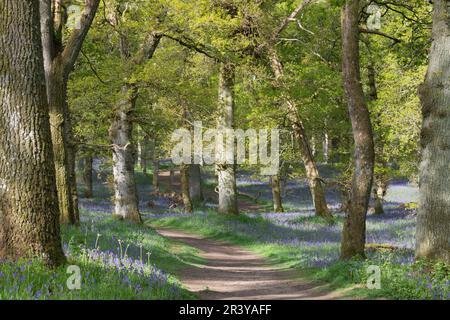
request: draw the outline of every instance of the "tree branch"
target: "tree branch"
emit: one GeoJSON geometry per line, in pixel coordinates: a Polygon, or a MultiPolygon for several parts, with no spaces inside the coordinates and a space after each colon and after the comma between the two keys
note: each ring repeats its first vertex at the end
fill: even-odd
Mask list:
{"type": "Polygon", "coordinates": [[[185,39],[178,38],[166,33],[162,34],[162,36],[177,42],[181,45],[186,47],[199,53],[201,53],[208,57],[212,59],[219,60],[223,60],[223,58],[219,53],[213,52],[211,52],[215,50],[209,49],[211,50],[207,49],[205,45],[195,43],[192,39],[188,39],[184,38],[185,39]]]}
{"type": "Polygon", "coordinates": [[[373,34],[385,37],[395,42],[394,43],[394,44],[399,43],[402,41],[399,39],[382,32],[374,30],[371,30],[363,28],[359,28],[359,31],[362,33],[373,34]]]}
{"type": "Polygon", "coordinates": [[[102,84],[106,85],[109,83],[105,81],[99,76],[99,75],[95,68],[94,68],[93,64],[90,60],[88,56],[81,50],[82,57],[83,56],[86,60],[91,70],[95,76],[102,84]]]}
{"type": "Polygon", "coordinates": [[[274,42],[285,29],[289,23],[289,22],[294,21],[296,21],[296,18],[299,13],[308,5],[315,0],[303,0],[294,10],[291,14],[282,21],[280,25],[276,28],[272,34],[271,39],[274,42]]]}
{"type": "Polygon", "coordinates": [[[140,49],[136,54],[136,55],[133,60],[135,64],[139,65],[152,58],[158,46],[163,35],[155,31],[153,31],[149,33],[149,34],[146,38],[140,49]]]}
{"type": "Polygon", "coordinates": [[[80,28],[73,30],[71,35],[68,40],[67,44],[61,56],[62,60],[64,73],[67,75],[73,67],[73,66],[80,51],[84,40],[92,24],[94,18],[99,6],[100,0],[85,0],[86,7],[80,19],[80,28]]]}

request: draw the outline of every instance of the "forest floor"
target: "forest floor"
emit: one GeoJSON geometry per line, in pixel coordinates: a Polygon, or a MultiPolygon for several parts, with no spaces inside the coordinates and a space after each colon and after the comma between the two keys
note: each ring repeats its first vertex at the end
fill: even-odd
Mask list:
{"type": "Polygon", "coordinates": [[[291,269],[284,269],[277,267],[261,256],[237,246],[185,232],[158,228],[157,232],[167,238],[186,244],[199,250],[199,255],[206,262],[199,264],[194,264],[180,271],[178,276],[185,287],[190,291],[196,294],[200,299],[213,300],[224,300],[233,299],[242,300],[246,299],[257,300],[282,300],[287,299],[291,300],[304,299],[339,299],[344,297],[344,291],[327,290],[327,286],[311,281],[298,279],[296,272],[291,269]]]}
{"type": "MultiPolygon", "coordinates": [[[[151,253],[151,261],[156,267],[182,280],[175,296],[187,298],[186,288],[201,298],[216,299],[247,298],[310,299],[386,298],[391,299],[450,299],[450,279],[448,266],[436,265],[431,266],[414,260],[414,238],[416,219],[417,188],[403,180],[394,181],[388,189],[385,205],[385,214],[375,215],[370,211],[367,218],[366,259],[354,261],[340,261],[339,257],[342,228],[345,216],[339,209],[340,201],[339,192],[330,187],[326,189],[327,201],[335,217],[335,223],[331,225],[315,216],[307,184],[304,179],[289,179],[283,189],[283,203],[286,213],[273,213],[271,190],[267,179],[254,177],[251,172],[240,170],[237,177],[241,215],[234,217],[217,214],[217,195],[214,191],[215,181],[212,171],[204,170],[202,180],[205,201],[195,204],[196,211],[191,214],[183,213],[183,205],[174,203],[172,197],[179,198],[179,174],[176,174],[171,184],[167,166],[160,174],[160,190],[156,192],[151,187],[152,171],[144,174],[138,169],[136,175],[138,185],[140,210],[148,231],[139,231],[152,238],[145,250],[151,253]],[[379,268],[381,277],[381,289],[369,289],[367,285],[373,266],[379,268]],[[174,250],[173,242],[182,249],[174,250]],[[162,236],[153,230],[161,230],[162,236]]],[[[80,205],[87,220],[97,216],[116,229],[116,224],[108,219],[113,209],[111,201],[111,188],[105,183],[106,179],[97,174],[93,199],[80,198],[80,205]]],[[[128,254],[140,261],[139,244],[126,235],[129,226],[114,233],[132,243],[128,254]]],[[[320,166],[321,174],[328,179],[332,179],[337,169],[330,166],[320,166]]],[[[101,248],[117,246],[113,240],[103,244],[103,235],[99,241],[101,248]]],[[[159,298],[174,297],[172,293],[164,293],[158,293],[159,298]]],[[[91,242],[96,243],[94,231],[91,242]]],[[[112,248],[120,255],[122,250],[112,248]]]]}

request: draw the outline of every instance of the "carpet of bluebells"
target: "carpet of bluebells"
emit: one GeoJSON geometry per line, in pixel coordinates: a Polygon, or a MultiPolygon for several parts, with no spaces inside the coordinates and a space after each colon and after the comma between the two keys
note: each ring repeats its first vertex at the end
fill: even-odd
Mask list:
{"type": "Polygon", "coordinates": [[[158,265],[163,265],[164,269],[168,269],[165,264],[175,266],[182,259],[178,256],[169,252],[169,246],[165,239],[161,237],[148,227],[129,224],[113,220],[109,214],[91,213],[83,210],[82,214],[83,220],[80,228],[68,227],[63,228],[63,247],[68,261],[66,265],[55,270],[50,270],[37,261],[0,262],[0,299],[175,299],[192,298],[191,294],[181,287],[180,283],[172,276],[161,269],[158,265]],[[71,266],[76,266],[81,273],[79,290],[76,282],[79,277],[71,277],[76,274],[71,266]]]}
{"type": "MultiPolygon", "coordinates": [[[[351,294],[369,297],[381,297],[401,299],[450,299],[450,266],[439,263],[431,265],[422,261],[414,261],[414,239],[416,216],[414,209],[405,209],[405,204],[417,202],[417,189],[402,181],[392,184],[387,193],[384,215],[369,214],[367,221],[367,259],[339,262],[339,248],[344,215],[338,212],[339,194],[333,190],[327,190],[327,201],[334,212],[336,223],[331,225],[314,216],[306,181],[289,181],[283,191],[283,201],[288,213],[247,213],[237,217],[227,217],[214,213],[215,203],[204,203],[204,210],[191,214],[183,214],[179,208],[168,209],[167,199],[151,198],[150,178],[138,175],[140,207],[144,219],[156,225],[181,229],[232,242],[244,246],[265,256],[281,266],[301,269],[305,275],[328,282],[333,288],[355,287],[351,294]],[[368,277],[367,268],[373,265],[379,266],[381,271],[381,289],[369,290],[365,287],[368,277]],[[149,199],[155,204],[151,210],[147,205],[149,199]]],[[[82,223],[80,227],[62,227],[63,247],[68,260],[66,265],[55,270],[49,270],[38,261],[0,262],[0,299],[176,299],[195,298],[171,275],[192,262],[200,262],[195,249],[177,244],[176,251],[170,242],[145,225],[139,226],[112,219],[111,190],[99,179],[94,186],[95,199],[80,198],[82,223]],[[73,271],[69,266],[79,268],[81,277],[80,289],[68,289],[74,284],[73,271]]],[[[251,179],[248,174],[241,174],[237,182],[239,190],[260,195],[260,202],[271,202],[271,192],[266,181],[251,179]]]]}

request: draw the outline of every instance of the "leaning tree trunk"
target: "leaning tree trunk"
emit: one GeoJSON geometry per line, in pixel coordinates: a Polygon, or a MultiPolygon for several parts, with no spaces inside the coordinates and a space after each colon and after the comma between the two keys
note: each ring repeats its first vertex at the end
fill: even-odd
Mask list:
{"type": "Polygon", "coordinates": [[[348,107],[353,133],[355,145],[354,150],[354,158],[355,166],[352,181],[351,191],[348,212],[343,230],[341,245],[341,259],[347,259],[358,256],[364,256],[366,224],[366,217],[372,184],[374,167],[374,146],[371,122],[360,79],[359,54],[359,29],[358,22],[360,10],[360,5],[359,0],[347,0],[343,10],[342,25],[343,53],[343,77],[345,90],[348,102],[348,107]]]}
{"type": "MultiPolygon", "coordinates": [[[[216,160],[216,172],[218,179],[219,209],[218,207],[218,213],[239,215],[237,197],[236,179],[235,174],[236,166],[233,158],[233,163],[226,163],[225,159],[225,152],[216,150],[218,151],[220,160],[216,160]]],[[[225,131],[227,129],[232,129],[234,120],[234,95],[233,91],[234,83],[234,74],[235,68],[232,64],[222,63],[220,66],[219,80],[218,127],[223,133],[224,139],[224,147],[226,138],[225,131]]]]}
{"type": "Polygon", "coordinates": [[[190,195],[193,202],[199,202],[203,201],[202,185],[201,180],[201,168],[199,164],[192,164],[190,165],[189,166],[189,185],[190,195]]]}
{"type": "Polygon", "coordinates": [[[193,211],[193,207],[190,194],[189,185],[190,185],[189,180],[190,180],[189,173],[189,165],[184,164],[180,166],[181,188],[181,190],[182,198],[184,206],[184,211],[190,213],[194,212],[193,211]]]}
{"type": "Polygon", "coordinates": [[[84,193],[85,198],[92,198],[93,196],[93,158],[92,154],[89,154],[84,157],[83,162],[83,168],[82,173],[84,185],[85,186],[84,193]]]}
{"type": "Polygon", "coordinates": [[[55,169],[53,165],[50,125],[48,115],[48,103],[46,99],[44,69],[39,24],[39,0],[18,0],[12,1],[0,0],[0,171],[0,260],[37,257],[50,266],[57,266],[65,261],[61,245],[58,202],[55,185],[55,169]]]}
{"type": "Polygon", "coordinates": [[[270,177],[271,183],[272,194],[273,198],[274,212],[284,212],[284,209],[282,205],[281,190],[280,180],[280,176],[278,175],[274,175],[270,177]]]}
{"type": "MultiPolygon", "coordinates": [[[[299,144],[302,161],[304,165],[316,215],[324,217],[328,219],[332,219],[332,216],[327,206],[324,189],[323,188],[320,177],[304,127],[297,106],[291,98],[283,94],[283,103],[287,111],[289,120],[292,124],[292,128],[295,137],[299,144]]],[[[282,89],[284,72],[282,64],[274,47],[269,47],[268,50],[272,70],[275,76],[275,81],[274,86],[282,89]]]]}
{"type": "Polygon", "coordinates": [[[422,107],[423,121],[421,135],[422,157],[420,168],[420,195],[418,217],[416,233],[416,257],[450,262],[450,192],[449,187],[450,165],[450,93],[449,89],[450,83],[450,0],[434,0],[432,37],[433,41],[430,55],[428,68],[424,83],[420,87],[420,95],[422,107]]]}
{"type": "Polygon", "coordinates": [[[135,180],[134,167],[135,162],[134,147],[132,141],[132,131],[133,123],[130,116],[134,109],[135,105],[135,97],[134,90],[125,85],[122,89],[123,98],[119,103],[115,112],[114,118],[110,127],[109,133],[112,144],[113,164],[114,186],[115,193],[114,200],[114,216],[121,219],[133,221],[137,223],[142,222],[138,206],[138,200],[137,189],[135,180]]]}

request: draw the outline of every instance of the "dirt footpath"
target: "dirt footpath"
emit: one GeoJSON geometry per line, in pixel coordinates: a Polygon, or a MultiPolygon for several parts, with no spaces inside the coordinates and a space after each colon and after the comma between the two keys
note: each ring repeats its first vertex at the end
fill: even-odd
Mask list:
{"type": "Polygon", "coordinates": [[[208,262],[204,265],[193,265],[182,272],[178,275],[185,286],[191,291],[197,294],[202,299],[253,299],[257,300],[270,299],[292,300],[297,299],[342,299],[342,292],[325,291],[324,287],[305,280],[293,280],[292,271],[279,269],[272,266],[263,258],[242,248],[199,236],[173,230],[157,229],[160,234],[168,238],[187,244],[200,250],[200,256],[208,262]]]}

